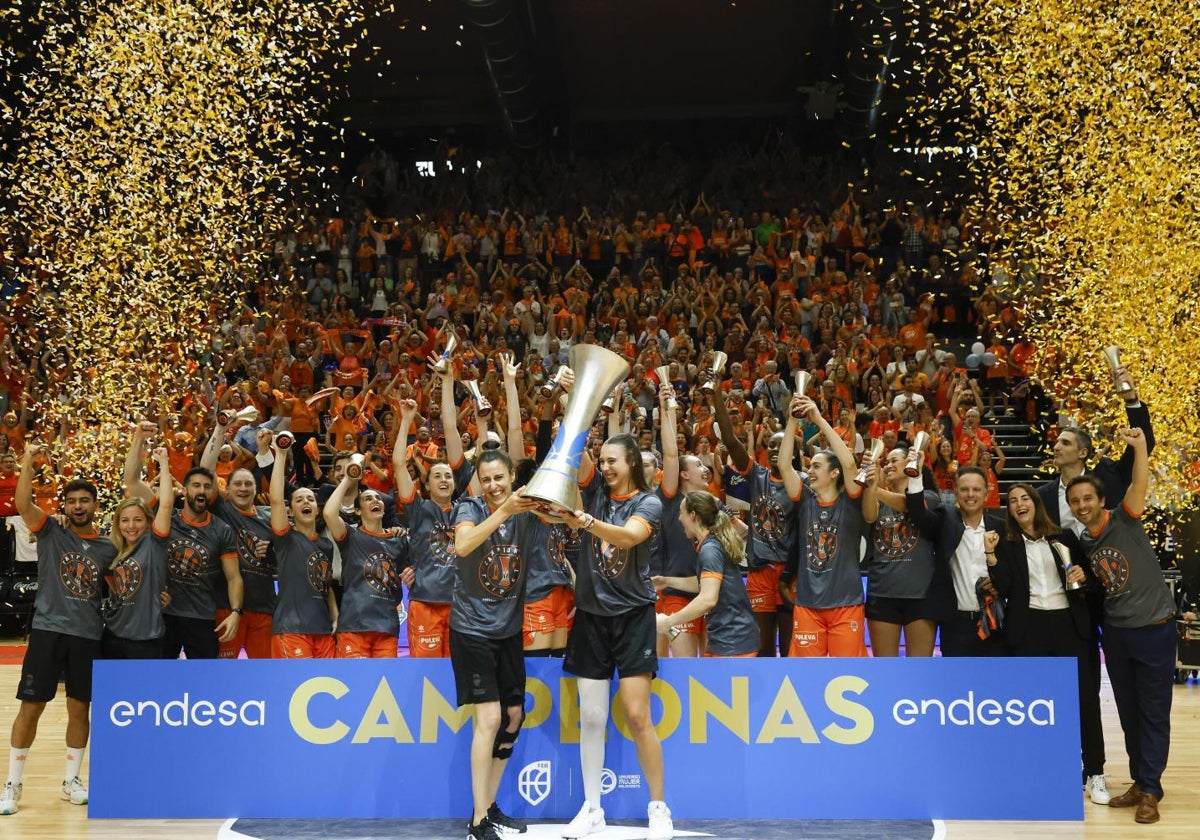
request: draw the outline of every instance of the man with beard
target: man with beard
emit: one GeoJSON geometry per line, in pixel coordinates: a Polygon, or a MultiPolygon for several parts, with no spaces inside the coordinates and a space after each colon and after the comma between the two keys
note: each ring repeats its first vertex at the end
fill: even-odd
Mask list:
{"type": "Polygon", "coordinates": [[[88,804],[88,792],[79,777],[90,730],[89,719],[93,660],[99,656],[103,629],[101,614],[102,572],[115,557],[116,548],[93,528],[97,502],[96,488],[88,482],[77,479],[66,484],[62,509],[68,525],[64,527],[33,504],[32,489],[33,460],[41,448],[32,444],[24,451],[16,491],[16,507],[26,526],[38,537],[37,547],[39,587],[29,640],[16,695],[21,704],[12,728],[8,778],[0,796],[0,815],[16,814],[22,790],[22,773],[45,705],[55,697],[60,674],[65,674],[67,721],[66,735],[67,763],[60,798],[73,804],[88,804]]]}
{"type": "MultiPolygon", "coordinates": [[[[214,473],[202,467],[194,467],[184,477],[184,507],[173,512],[167,548],[169,606],[164,609],[164,658],[178,658],[181,649],[189,659],[216,659],[220,652],[220,643],[232,641],[236,635],[244,607],[243,581],[239,567],[235,532],[228,524],[213,517],[207,506],[216,493],[214,473]],[[219,608],[230,610],[229,615],[218,623],[216,617],[219,608]]],[[[142,423],[135,429],[125,467],[125,485],[127,494],[141,498],[153,506],[157,501],[141,474],[140,456],[146,440],[157,429],[152,423],[142,423]]]]}

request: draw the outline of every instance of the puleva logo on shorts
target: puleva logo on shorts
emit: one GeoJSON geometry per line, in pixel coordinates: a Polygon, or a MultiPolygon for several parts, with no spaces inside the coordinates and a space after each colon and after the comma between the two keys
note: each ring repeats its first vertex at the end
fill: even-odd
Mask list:
{"type": "Polygon", "coordinates": [[[331,578],[331,560],[324,552],[318,550],[310,553],[306,559],[305,564],[306,577],[312,591],[319,595],[324,595],[328,589],[331,578]]]}
{"type": "Polygon", "coordinates": [[[69,595],[79,598],[89,598],[100,595],[100,571],[95,561],[89,556],[81,552],[69,551],[60,556],[58,567],[59,578],[64,588],[69,595]]]}
{"type": "Polygon", "coordinates": [[[552,765],[550,760],[542,760],[528,764],[522,768],[518,778],[518,790],[521,797],[532,806],[540,805],[549,796],[552,786],[552,765]]]}
{"type": "Polygon", "coordinates": [[[1092,568],[1103,584],[1107,595],[1113,595],[1123,591],[1128,581],[1129,573],[1129,562],[1122,552],[1115,548],[1107,546],[1099,549],[1090,555],[1090,561],[1092,568]]]}
{"type": "Polygon", "coordinates": [[[167,565],[169,574],[172,579],[183,582],[194,583],[201,581],[205,571],[209,565],[209,551],[204,545],[190,538],[181,536],[171,539],[167,546],[167,565]]]}
{"type": "Polygon", "coordinates": [[[364,562],[363,571],[364,578],[368,585],[375,593],[393,598],[400,590],[399,568],[394,558],[386,553],[382,552],[376,552],[369,555],[364,562]]]}
{"type": "Polygon", "coordinates": [[[129,602],[135,597],[143,582],[143,571],[140,565],[130,557],[123,560],[112,570],[110,587],[113,595],[120,601],[129,602]]]}
{"type": "Polygon", "coordinates": [[[479,583],[483,590],[494,597],[502,598],[514,590],[521,579],[522,561],[518,547],[510,544],[501,544],[490,547],[484,556],[478,570],[479,583]]]}
{"type": "Polygon", "coordinates": [[[821,523],[814,523],[809,527],[807,536],[808,558],[808,568],[815,572],[823,572],[827,570],[836,556],[838,545],[838,535],[836,525],[821,523]]]}
{"type": "Polygon", "coordinates": [[[875,525],[873,542],[877,555],[892,560],[909,556],[918,543],[919,534],[914,523],[904,515],[891,513],[880,516],[875,525]]]}
{"type": "Polygon", "coordinates": [[[456,552],[454,542],[453,528],[449,524],[438,522],[433,525],[428,536],[430,554],[437,564],[445,566],[454,564],[456,560],[456,552]]]}

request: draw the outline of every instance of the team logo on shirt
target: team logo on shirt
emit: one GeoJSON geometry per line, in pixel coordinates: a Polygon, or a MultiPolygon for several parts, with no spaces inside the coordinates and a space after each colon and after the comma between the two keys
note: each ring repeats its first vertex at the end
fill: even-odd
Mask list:
{"type": "Polygon", "coordinates": [[[1104,585],[1106,594],[1110,596],[1117,594],[1124,590],[1129,578],[1129,562],[1122,552],[1110,546],[1105,546],[1092,553],[1089,559],[1094,571],[1104,585]]]}
{"type": "Polygon", "coordinates": [[[313,551],[307,557],[305,563],[306,577],[311,589],[319,595],[324,595],[328,588],[331,577],[331,560],[323,551],[313,551]]]}
{"type": "Polygon", "coordinates": [[[814,523],[809,528],[807,534],[807,552],[809,569],[818,573],[826,571],[836,557],[838,546],[838,535],[836,526],[825,523],[814,523]]]}
{"type": "Polygon", "coordinates": [[[377,552],[368,556],[364,562],[363,575],[369,587],[378,594],[390,597],[395,597],[396,593],[400,591],[400,567],[392,556],[384,552],[377,552]]]}
{"type": "Polygon", "coordinates": [[[547,536],[547,550],[551,563],[560,571],[569,576],[569,557],[578,555],[581,545],[580,532],[576,531],[561,523],[555,523],[550,525],[547,536]]]}
{"type": "Polygon", "coordinates": [[[753,502],[751,519],[754,535],[773,549],[779,548],[783,540],[786,517],[782,505],[775,499],[766,495],[761,495],[753,502]]]}
{"type": "Polygon", "coordinates": [[[125,558],[111,571],[110,582],[110,589],[113,596],[123,602],[131,601],[139,590],[143,581],[143,571],[140,565],[131,558],[125,558]]]}
{"type": "MultiPolygon", "coordinates": [[[[607,580],[613,580],[619,577],[629,564],[630,554],[629,549],[620,549],[592,534],[593,564],[597,572],[607,580]]],[[[654,538],[653,532],[650,539],[654,538]]]]}
{"type": "Polygon", "coordinates": [[[100,570],[92,558],[82,552],[68,551],[59,558],[58,569],[60,581],[69,595],[79,598],[89,598],[100,595],[100,570]]]}
{"type": "Polygon", "coordinates": [[[446,523],[438,522],[433,525],[428,536],[430,553],[437,565],[453,565],[456,561],[456,553],[454,541],[454,534],[452,526],[446,523]]]}
{"type": "Polygon", "coordinates": [[[201,582],[210,560],[209,551],[205,546],[193,539],[181,536],[171,539],[167,546],[167,565],[169,574],[172,579],[187,583],[201,582]]]}
{"type": "Polygon", "coordinates": [[[271,556],[269,552],[260,557],[258,555],[258,547],[259,541],[249,529],[240,528],[236,530],[236,542],[239,565],[243,569],[265,575],[270,575],[274,573],[273,564],[267,559],[271,556]]]}
{"type": "Polygon", "coordinates": [[[514,589],[521,579],[522,563],[518,547],[510,544],[492,545],[485,554],[479,566],[478,573],[479,582],[484,591],[497,598],[503,598],[514,589]]]}
{"type": "Polygon", "coordinates": [[[919,533],[913,522],[905,516],[892,513],[881,515],[875,525],[873,543],[877,556],[892,560],[908,557],[919,541],[919,533]]]}

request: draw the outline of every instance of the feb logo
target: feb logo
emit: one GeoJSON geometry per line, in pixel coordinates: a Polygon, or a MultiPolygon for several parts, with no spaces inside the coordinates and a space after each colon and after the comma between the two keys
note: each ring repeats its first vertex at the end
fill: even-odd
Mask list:
{"type": "Polygon", "coordinates": [[[110,586],[113,596],[121,602],[128,602],[133,600],[142,585],[143,579],[143,571],[140,565],[130,557],[121,561],[111,572],[110,586]]]}
{"type": "Polygon", "coordinates": [[[838,536],[836,527],[832,524],[822,523],[814,523],[809,527],[807,535],[808,561],[809,569],[817,573],[826,572],[836,556],[838,545],[838,536]]]}
{"type": "Polygon", "coordinates": [[[69,595],[79,598],[91,598],[100,596],[100,571],[94,560],[82,552],[69,551],[63,554],[60,558],[58,565],[59,578],[64,588],[69,595]]]}
{"type": "Polygon", "coordinates": [[[899,559],[909,556],[918,543],[919,535],[914,523],[905,516],[893,513],[880,516],[875,526],[873,543],[877,556],[892,560],[899,559]]]}
{"type": "Polygon", "coordinates": [[[170,540],[167,547],[167,565],[169,574],[172,579],[186,583],[197,583],[201,581],[209,563],[209,553],[206,547],[191,538],[180,536],[170,540]]]}
{"type": "Polygon", "coordinates": [[[321,550],[310,552],[305,562],[306,577],[311,589],[318,595],[323,596],[327,591],[331,578],[332,565],[329,557],[321,550]]]}
{"type": "Polygon", "coordinates": [[[1123,591],[1128,581],[1129,573],[1129,562],[1122,552],[1113,547],[1105,546],[1094,552],[1089,558],[1093,570],[1103,584],[1107,595],[1111,596],[1123,591]]]}
{"type": "Polygon", "coordinates": [[[548,760],[542,760],[528,764],[522,768],[518,778],[518,790],[521,797],[530,805],[535,807],[543,802],[549,796],[552,786],[552,763],[548,760]]]}
{"type": "Polygon", "coordinates": [[[393,557],[383,552],[376,552],[369,555],[364,562],[363,572],[364,578],[369,587],[377,594],[389,597],[393,597],[400,592],[400,569],[393,557]]]}
{"type": "Polygon", "coordinates": [[[430,530],[428,537],[430,554],[438,565],[447,566],[456,562],[456,553],[454,545],[453,527],[446,523],[436,522],[430,530]]]}
{"type": "Polygon", "coordinates": [[[783,509],[777,500],[767,495],[762,495],[754,501],[751,516],[752,525],[755,537],[765,543],[773,549],[779,548],[783,540],[783,530],[786,519],[783,509]]]}
{"type": "Polygon", "coordinates": [[[479,567],[478,576],[481,588],[490,595],[501,599],[515,589],[521,578],[522,564],[519,549],[515,545],[502,544],[492,546],[485,554],[479,567]]]}

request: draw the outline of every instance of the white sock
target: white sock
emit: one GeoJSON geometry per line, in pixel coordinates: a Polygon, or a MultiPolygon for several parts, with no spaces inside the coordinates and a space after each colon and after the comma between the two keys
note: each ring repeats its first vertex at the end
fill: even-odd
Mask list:
{"type": "Polygon", "coordinates": [[[601,791],[605,746],[605,737],[610,699],[610,680],[581,679],[577,680],[581,714],[581,729],[580,746],[582,777],[586,803],[590,806],[590,811],[601,808],[601,791]]]}
{"type": "Polygon", "coordinates": [[[10,750],[8,777],[8,781],[15,785],[21,784],[26,763],[26,759],[30,748],[20,749],[13,747],[10,750]]]}
{"type": "Polygon", "coordinates": [[[72,748],[68,747],[66,755],[66,767],[64,781],[70,781],[80,776],[84,754],[87,746],[79,748],[72,748]]]}

